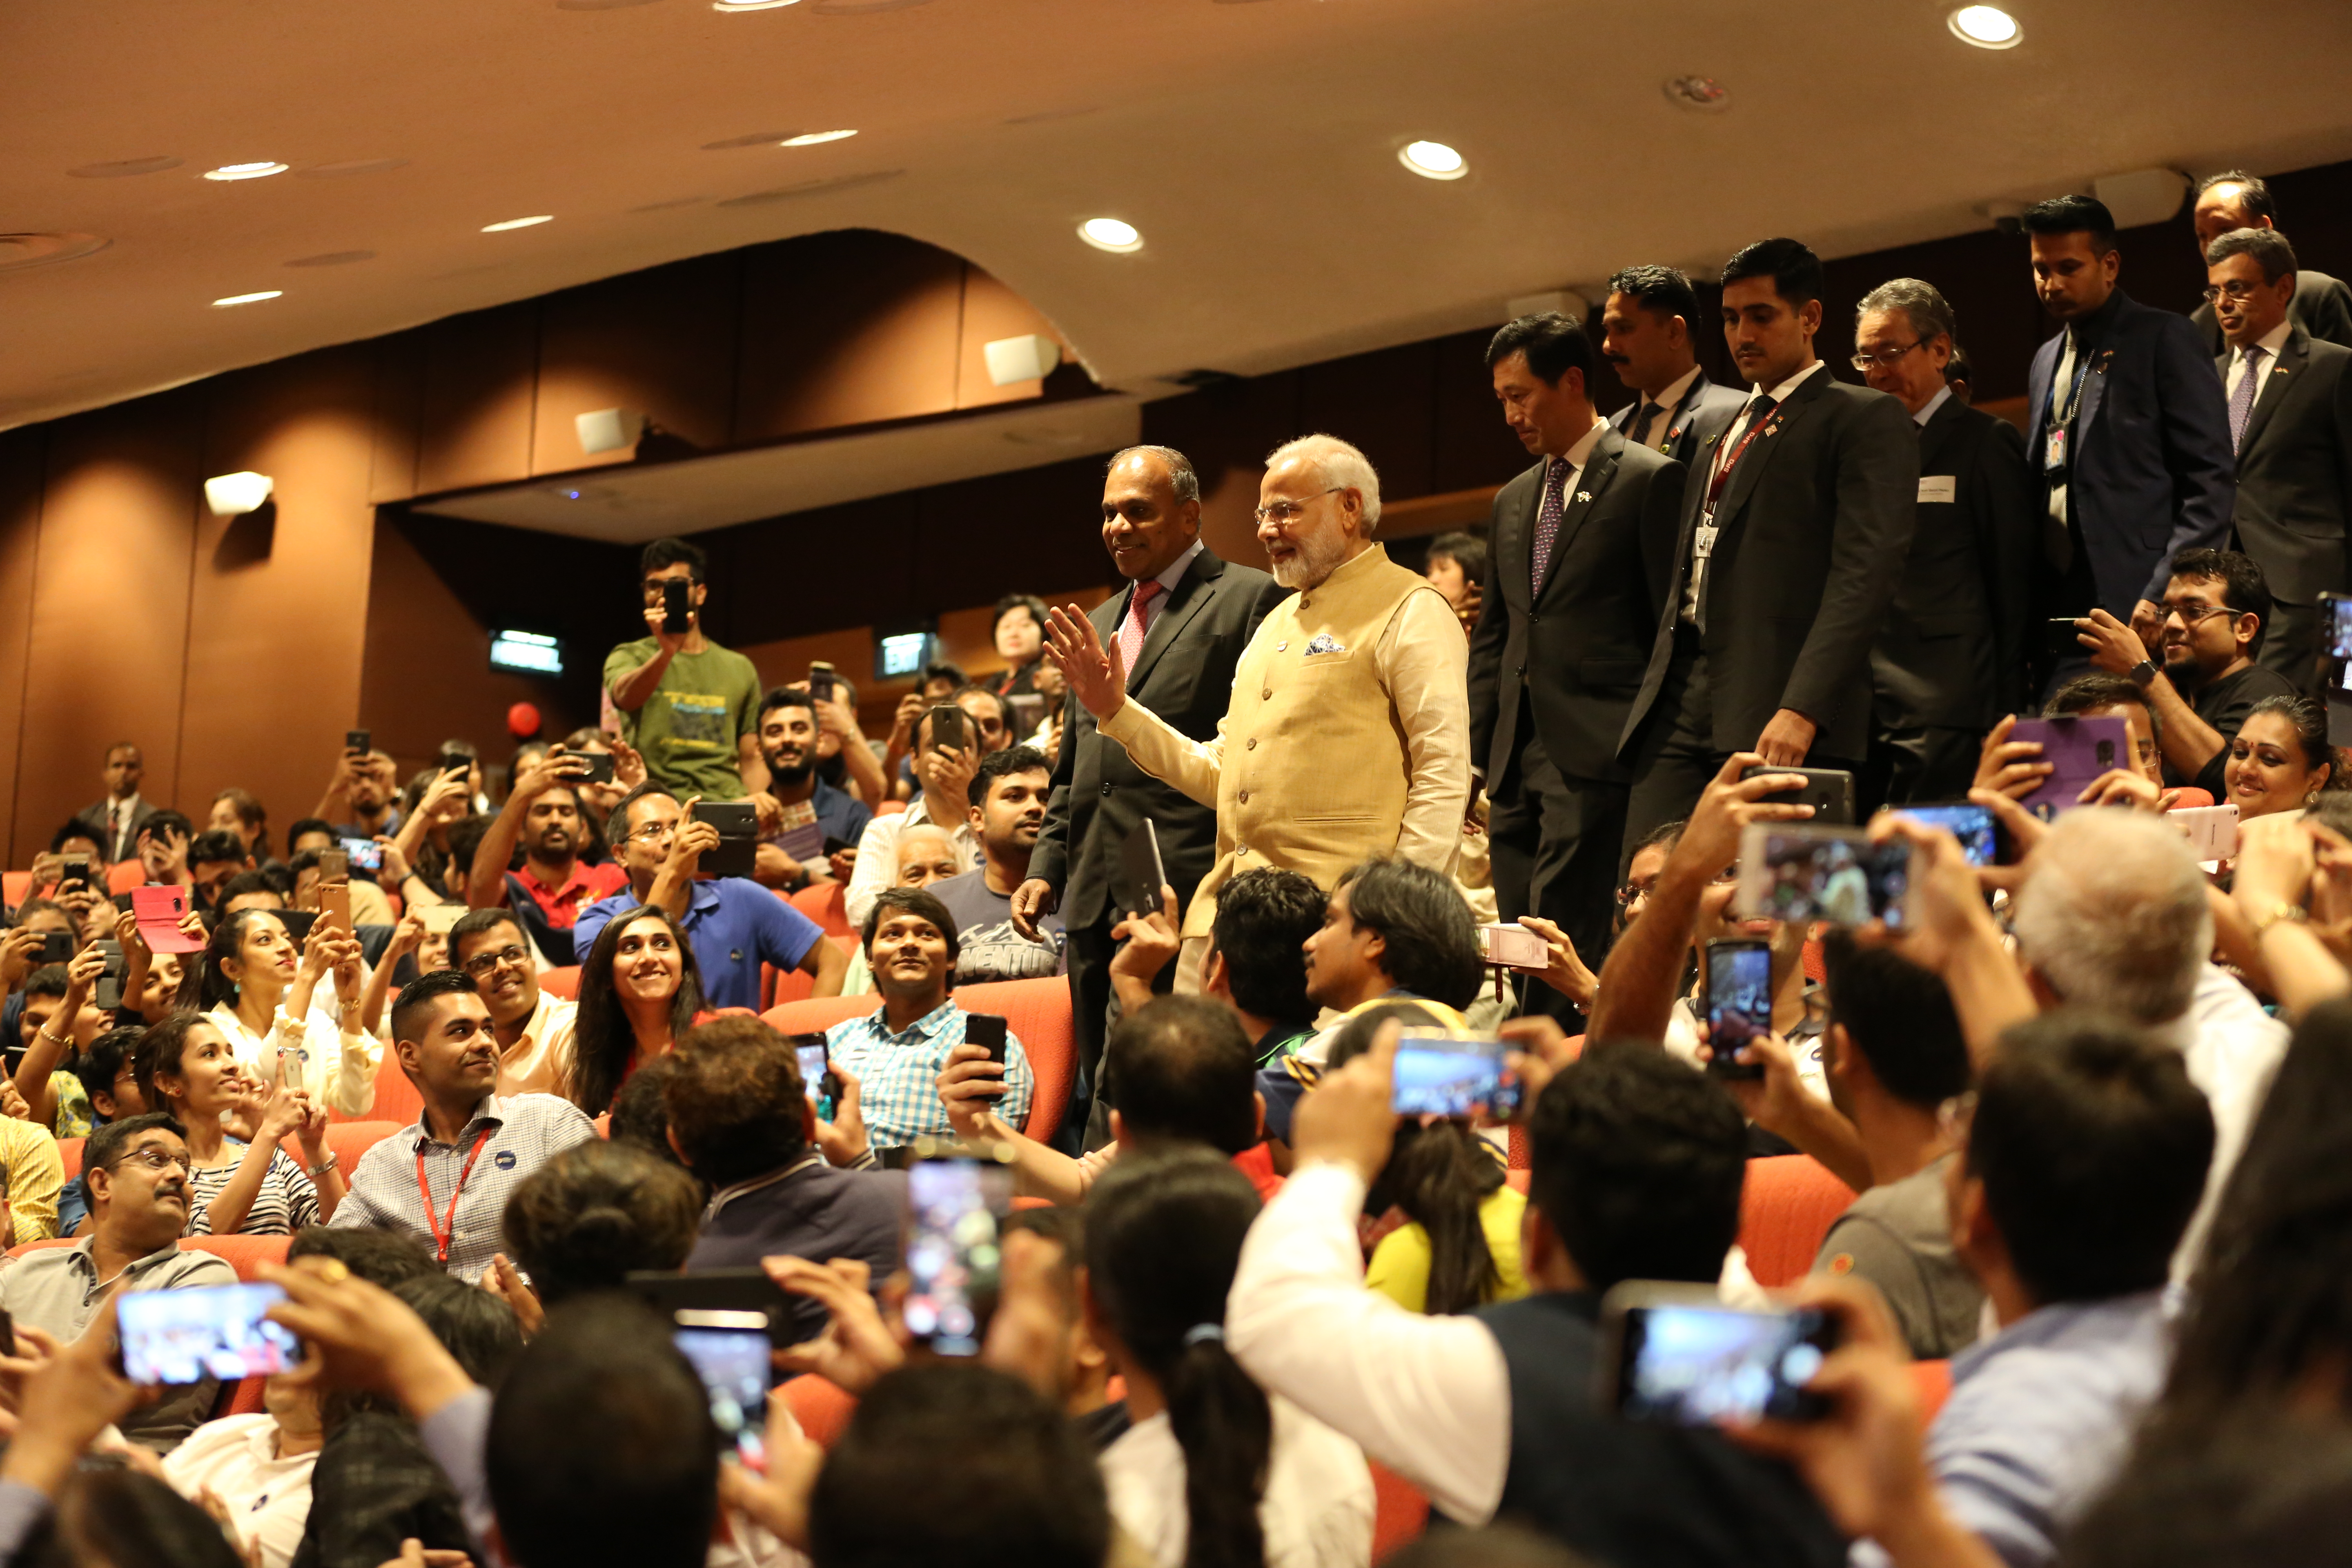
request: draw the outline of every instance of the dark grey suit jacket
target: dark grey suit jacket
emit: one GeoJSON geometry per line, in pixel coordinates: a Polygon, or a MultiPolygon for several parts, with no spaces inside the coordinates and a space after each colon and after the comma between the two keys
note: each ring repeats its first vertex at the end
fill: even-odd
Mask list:
{"type": "Polygon", "coordinates": [[[131,829],[122,845],[119,847],[112,842],[110,828],[111,800],[101,800],[85,807],[76,815],[74,821],[89,829],[100,845],[101,853],[110,859],[128,858],[136,853],[138,835],[149,820],[161,808],[142,797],[139,808],[133,815],[131,829]]]}
{"type": "Polygon", "coordinates": [[[1518,728],[1523,689],[1530,697],[1535,730],[1549,760],[1564,775],[1620,782],[1630,776],[1617,757],[1618,746],[1645,667],[1669,571],[1683,487],[1683,466],[1609,429],[1600,435],[1568,495],[1540,591],[1532,581],[1532,550],[1546,465],[1539,462],[1505,485],[1493,502],[1489,573],[1469,651],[1471,753],[1491,789],[1501,784],[1526,737],[1518,728]]]}
{"type": "MultiPolygon", "coordinates": [[[[2237,456],[2237,479],[2232,521],[2242,548],[2261,564],[2273,598],[2307,607],[2324,592],[2343,592],[2347,584],[2347,511],[2352,504],[2352,349],[2316,340],[2295,325],[2260,387],[2237,456]]],[[[2226,382],[2229,355],[2215,361],[2226,382]]]]}
{"type": "Polygon", "coordinates": [[[2032,613],[2031,584],[2041,522],[2041,489],[2026,458],[2022,437],[2010,423],[1948,397],[1919,431],[1921,490],[1916,524],[1904,574],[1871,656],[1877,722],[1890,729],[1937,726],[1983,729],[2024,700],[2024,667],[2032,613]]]}
{"type": "MultiPolygon", "coordinates": [[[[1837,381],[1823,365],[1773,411],[1730,475],[1717,511],[1717,534],[1702,590],[1703,642],[1708,663],[1715,748],[1724,753],[1751,747],[1777,710],[1801,713],[1816,724],[1813,752],[1851,761],[1865,755],[1871,711],[1869,653],[1902,574],[1914,531],[1919,445],[1904,405],[1887,395],[1837,381]]],[[[1647,673],[1621,744],[1621,756],[1653,706],[1671,659],[1675,629],[1713,456],[1732,416],[1706,416],[1685,489],[1678,541],[1647,673]]]]}
{"type": "MultiPolygon", "coordinates": [[[[1670,421],[1668,440],[1663,454],[1689,468],[1699,439],[1702,416],[1711,415],[1728,419],[1747,399],[1740,390],[1714,384],[1702,369],[1668,415],[1670,421]]],[[[1633,402],[1608,417],[1612,428],[1629,437],[1643,399],[1638,393],[1633,402]]]]}
{"type": "MultiPolygon", "coordinates": [[[[1055,887],[1066,927],[1090,926],[1105,913],[1125,837],[1145,817],[1152,819],[1163,865],[1181,911],[1216,857],[1216,813],[1139,769],[1123,747],[1100,734],[1090,714],[1073,697],[1066,700],[1063,739],[1045,823],[1032,856],[1029,875],[1055,887]]],[[[1126,686],[1128,694],[1178,731],[1197,741],[1212,740],[1227,712],[1237,659],[1268,610],[1289,595],[1263,571],[1225,562],[1204,546],[1154,617],[1126,686]]],[[[1089,616],[1107,646],[1114,641],[1133,594],[1131,587],[1098,605],[1089,616]]]]}
{"type": "MultiPolygon", "coordinates": [[[[2352,289],[2340,279],[2313,269],[2299,268],[2296,273],[2296,287],[2288,310],[2291,321],[2313,338],[2352,348],[2352,289]]],[[[2227,347],[2212,304],[2201,302],[2189,319],[2203,336],[2209,353],[2220,358],[2227,347]]]]}

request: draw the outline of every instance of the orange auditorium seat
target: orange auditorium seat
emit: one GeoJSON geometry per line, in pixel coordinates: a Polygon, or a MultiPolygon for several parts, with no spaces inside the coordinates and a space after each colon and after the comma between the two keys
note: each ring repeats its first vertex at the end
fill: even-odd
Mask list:
{"type": "Polygon", "coordinates": [[[545,992],[561,998],[576,1000],[580,980],[580,967],[575,965],[552,968],[542,972],[538,976],[540,987],[545,992]]]}
{"type": "Polygon", "coordinates": [[[781,1387],[786,1404],[799,1422],[806,1436],[827,1449],[836,1442],[856,1407],[857,1398],[819,1374],[808,1373],[788,1379],[781,1387]]]}
{"type": "Polygon", "coordinates": [[[362,1116],[348,1117],[339,1112],[331,1112],[331,1121],[355,1125],[371,1121],[390,1122],[394,1129],[415,1121],[422,1114],[422,1097],[401,1068],[394,1048],[387,1043],[374,1082],[374,1097],[371,1107],[362,1116]]]}
{"type": "Polygon", "coordinates": [[[85,1137],[58,1140],[58,1151],[63,1166],[63,1179],[68,1183],[72,1182],[80,1173],[85,1137]]]}
{"type": "Polygon", "coordinates": [[[881,1000],[878,994],[869,993],[861,995],[813,998],[782,1004],[761,1015],[765,1021],[782,1034],[789,1035],[826,1031],[834,1025],[879,1010],[881,1000]]]}
{"type": "Polygon", "coordinates": [[[1916,1361],[1910,1364],[1912,1376],[1920,1405],[1920,1417],[1923,1426],[1932,1424],[1949,1394],[1951,1388],[1951,1373],[1948,1360],[1916,1361]]]}
{"type": "Polygon", "coordinates": [[[258,1269],[264,1264],[284,1266],[291,1238],[287,1236],[258,1236],[233,1235],[186,1237],[182,1244],[183,1250],[202,1250],[221,1258],[236,1268],[240,1280],[253,1282],[258,1279],[258,1269]]]}
{"type": "Polygon", "coordinates": [[[814,976],[800,968],[783,969],[762,963],[763,1010],[771,1010],[782,1005],[810,999],[813,991],[814,976]]]}
{"type": "Polygon", "coordinates": [[[824,882],[806,888],[790,897],[791,905],[831,936],[851,936],[855,933],[845,916],[845,885],[838,882],[824,882]]]}
{"type": "Polygon", "coordinates": [[[1032,1108],[1023,1131],[1030,1138],[1049,1143],[1057,1131],[1067,1104],[1075,1076],[1075,1046],[1070,993],[1066,977],[1052,976],[1021,981],[976,984],[957,987],[952,998],[967,1012],[1003,1015],[1012,1034],[1021,1041],[1034,1077],[1032,1108]]]}
{"type": "Polygon", "coordinates": [[[907,802],[897,800],[886,801],[874,808],[876,816],[886,816],[902,813],[907,809],[907,802]]]}
{"type": "Polygon", "coordinates": [[[108,887],[110,894],[121,894],[145,884],[146,879],[142,864],[135,856],[116,863],[108,871],[108,887]]]}
{"type": "Polygon", "coordinates": [[[32,878],[30,870],[0,872],[0,896],[4,896],[6,906],[12,910],[25,902],[32,892],[32,878]]]}
{"type": "Polygon", "coordinates": [[[1376,1462],[1367,1460],[1375,1491],[1376,1510],[1371,1561],[1376,1563],[1423,1534],[1431,1507],[1425,1496],[1413,1484],[1376,1462]]]}
{"type": "Polygon", "coordinates": [[[1749,1270],[1759,1284],[1770,1288],[1782,1286],[1806,1274],[1832,1223],[1853,1201],[1855,1194],[1818,1162],[1805,1154],[1750,1159],[1747,1163],[1738,1241],[1745,1252],[1749,1270]]]}

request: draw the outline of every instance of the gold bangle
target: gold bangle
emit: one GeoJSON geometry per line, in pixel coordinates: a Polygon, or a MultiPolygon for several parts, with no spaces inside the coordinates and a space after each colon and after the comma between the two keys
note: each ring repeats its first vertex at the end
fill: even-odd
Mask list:
{"type": "Polygon", "coordinates": [[[2307,911],[2300,905],[2291,902],[2283,902],[2254,921],[2252,929],[2252,936],[2257,941],[2273,926],[2283,921],[2304,925],[2308,920],[2307,911]]]}

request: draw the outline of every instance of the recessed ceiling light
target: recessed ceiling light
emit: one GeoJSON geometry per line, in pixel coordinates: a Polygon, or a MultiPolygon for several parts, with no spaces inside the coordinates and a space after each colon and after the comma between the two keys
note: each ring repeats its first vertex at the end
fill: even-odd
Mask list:
{"type": "Polygon", "coordinates": [[[1977,47],[1993,49],[2004,49],[2015,47],[2021,39],[2021,28],[2016,19],[2006,11],[1991,5],[1969,5],[1952,11],[1947,19],[1950,30],[1964,41],[1977,47]]]}
{"type": "Polygon", "coordinates": [[[777,8],[795,4],[798,0],[712,0],[711,9],[723,13],[749,12],[777,8]]]}
{"type": "Polygon", "coordinates": [[[499,233],[538,226],[551,221],[552,215],[539,215],[498,222],[484,226],[480,231],[484,233],[499,233]]]}
{"type": "Polygon", "coordinates": [[[289,165],[278,162],[262,161],[226,164],[206,171],[202,177],[209,181],[228,182],[262,178],[288,172],[289,165]]]}
{"type": "Polygon", "coordinates": [[[1078,227],[1078,235],[1088,245],[1104,251],[1122,254],[1132,253],[1142,248],[1143,241],[1139,230],[1125,221],[1109,217],[1096,217],[1084,221],[1078,227]]]}
{"type": "Polygon", "coordinates": [[[834,130],[802,133],[784,139],[780,144],[785,147],[800,147],[814,145],[848,139],[859,133],[855,130],[834,130]]]}
{"type": "Polygon", "coordinates": [[[1682,107],[1702,112],[1719,112],[1729,108],[1728,89],[1717,79],[1705,75],[1693,74],[1670,78],[1662,86],[1668,99],[1682,107]]]}
{"type": "Polygon", "coordinates": [[[229,296],[217,299],[211,302],[215,309],[240,306],[272,300],[282,297],[283,290],[270,289],[229,296]]]}
{"type": "Polygon", "coordinates": [[[1467,174],[1466,161],[1457,150],[1446,144],[1432,141],[1415,141],[1402,147],[1398,155],[1401,163],[1412,172],[1428,178],[1439,180],[1456,180],[1467,174]]]}
{"type": "Polygon", "coordinates": [[[166,155],[85,164],[65,171],[72,178],[110,178],[133,176],[165,171],[181,166],[182,159],[166,155]]]}

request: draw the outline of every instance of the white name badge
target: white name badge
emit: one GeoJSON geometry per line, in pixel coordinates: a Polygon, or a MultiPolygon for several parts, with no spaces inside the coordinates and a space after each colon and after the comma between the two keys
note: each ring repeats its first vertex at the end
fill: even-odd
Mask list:
{"type": "Polygon", "coordinates": [[[1950,503],[1956,500],[1956,478],[1952,476],[1923,477],[1918,479],[1916,500],[1920,503],[1950,503]]]}

